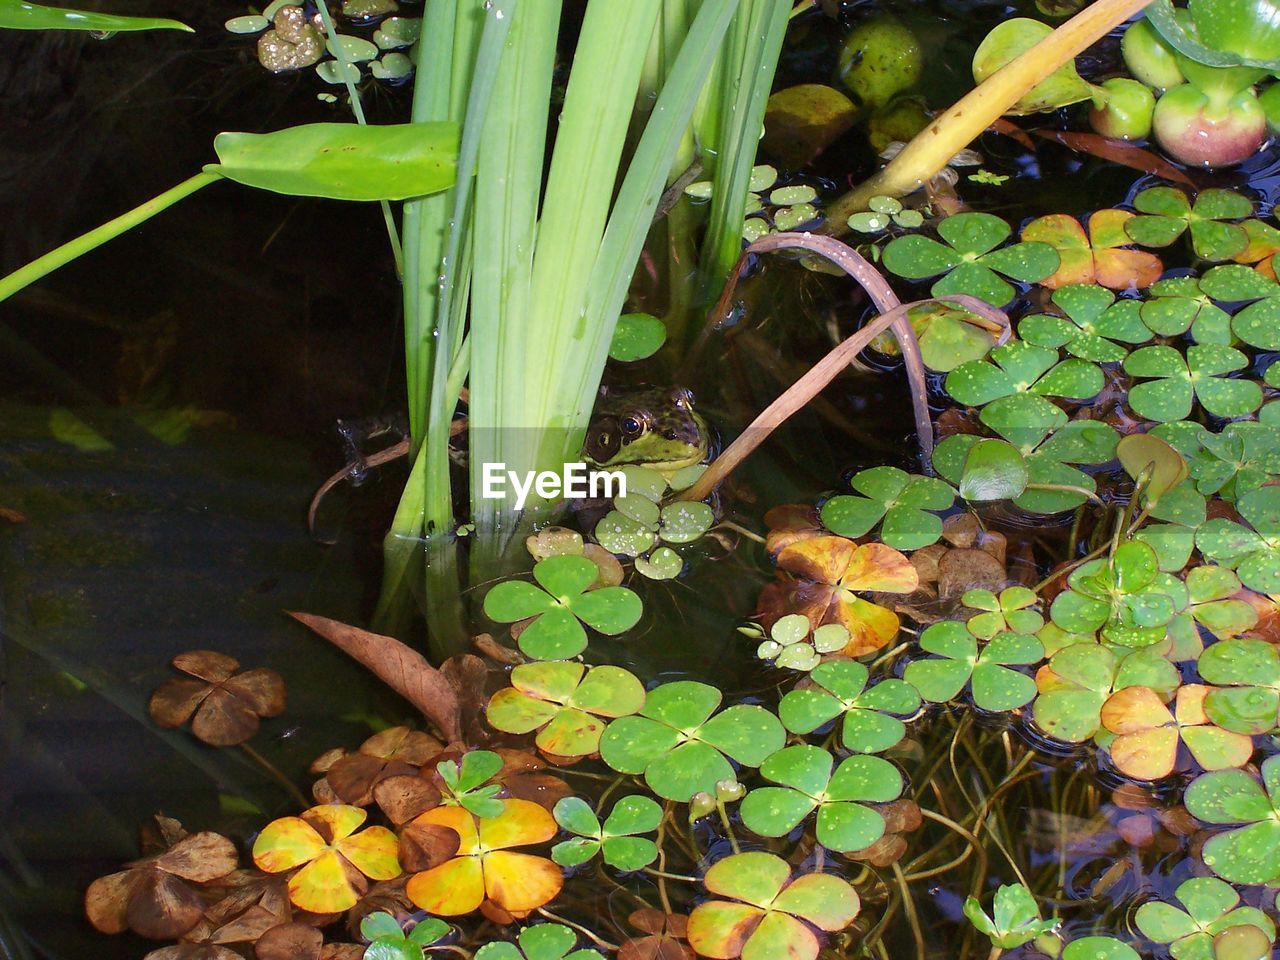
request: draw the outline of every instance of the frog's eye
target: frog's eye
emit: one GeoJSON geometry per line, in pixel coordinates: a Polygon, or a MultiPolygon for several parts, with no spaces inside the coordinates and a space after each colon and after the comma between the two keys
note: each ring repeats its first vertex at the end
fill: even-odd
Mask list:
{"type": "Polygon", "coordinates": [[[636,417],[630,416],[626,416],[619,422],[623,433],[629,437],[637,437],[642,431],[642,424],[636,417]]]}

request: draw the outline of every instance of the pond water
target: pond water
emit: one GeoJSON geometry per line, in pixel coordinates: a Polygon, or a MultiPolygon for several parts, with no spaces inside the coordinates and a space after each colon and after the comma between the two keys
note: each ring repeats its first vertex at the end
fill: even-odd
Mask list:
{"type": "MultiPolygon", "coordinates": [[[[306,507],[315,488],[343,463],[334,420],[392,411],[403,391],[397,287],[376,207],[285,199],[219,184],[0,306],[0,506],[21,514],[0,522],[0,953],[15,958],[138,957],[153,945],[129,936],[102,938],[82,918],[85,885],[136,855],[137,826],[156,811],[242,840],[295,805],[287,791],[241,752],[206,748],[181,731],[160,731],[146,718],[146,701],[177,652],[213,648],[285,676],[290,706],[253,741],[261,755],[305,788],[309,761],[334,744],[354,747],[377,726],[412,720],[412,710],[282,612],[297,609],[364,624],[377,597],[381,539],[405,472],[392,464],[358,489],[338,489],[321,508],[319,540],[306,531],[306,507]]],[[[339,118],[310,73],[273,79],[255,65],[251,45],[220,30],[232,9],[213,3],[191,11],[196,37],[3,36],[0,52],[20,68],[0,73],[0,274],[195,172],[216,132],[339,118]]],[[[967,857],[944,822],[925,820],[897,872],[850,865],[867,909],[834,953],[858,957],[857,940],[875,928],[888,956],[985,957],[987,947],[961,925],[964,896],[1024,877],[1034,890],[1064,890],[1058,909],[1069,930],[1123,931],[1135,896],[1167,892],[1186,875],[1174,837],[1140,808],[1122,810],[1081,753],[1058,758],[1027,729],[937,709],[890,756],[910,772],[914,798],[954,819],[980,809],[985,839],[967,857]],[[1140,849],[1124,839],[1144,829],[1157,839],[1140,849]]],[[[765,695],[780,682],[739,634],[773,568],[764,551],[739,538],[698,547],[687,577],[644,587],[646,618],[623,639],[591,648],[599,661],[624,665],[646,680],[688,678],[716,683],[730,699],[765,695]]],[[[853,470],[880,465],[916,469],[909,400],[900,366],[887,359],[837,378],[812,409],[781,429],[735,478],[723,505],[726,518],[757,532],[769,506],[814,500],[840,487],[853,470]]],[[[730,437],[871,311],[847,281],[773,261],[742,289],[747,305],[737,327],[712,337],[687,384],[707,417],[730,437]]],[[[1123,203],[1145,182],[1133,172],[1044,143],[1033,162],[1011,141],[984,138],[985,167],[1014,177],[1002,186],[966,186],[967,202],[1016,222],[1047,213],[1087,211],[1123,203]]],[[[922,92],[938,107],[967,89],[970,53],[1004,4],[885,2],[921,33],[929,66],[922,92]]],[[[794,30],[778,85],[829,77],[840,35],[818,16],[794,30]]],[[[875,156],[856,131],[838,142],[804,177],[834,193],[873,170],[875,156]]],[[[1006,518],[1011,552],[1033,582],[1045,569],[1030,547],[1066,544],[1067,526],[1006,518]]],[[[1280,165],[1266,156],[1203,185],[1245,185],[1270,212],[1280,165]]],[[[627,904],[606,898],[563,908],[575,917],[626,915],[627,904]]],[[[405,108],[405,92],[380,88],[371,110],[389,118],[405,108]]],[[[664,291],[639,290],[641,305],[662,303],[664,291]]],[[[160,0],[121,12],[163,12],[160,0]]]]}

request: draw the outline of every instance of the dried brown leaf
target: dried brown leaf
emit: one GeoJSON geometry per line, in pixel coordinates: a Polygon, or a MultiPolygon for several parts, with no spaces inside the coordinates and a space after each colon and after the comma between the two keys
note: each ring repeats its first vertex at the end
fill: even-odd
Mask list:
{"type": "Polygon", "coordinates": [[[278,925],[264,933],[255,946],[255,954],[258,960],[319,960],[323,944],[323,935],[317,928],[298,922],[278,925]]]}
{"type": "Polygon", "coordinates": [[[420,711],[450,742],[461,737],[460,710],[456,694],[446,678],[421,655],[394,638],[382,636],[331,619],[300,612],[289,611],[290,615],[360,662],[420,711]]]}

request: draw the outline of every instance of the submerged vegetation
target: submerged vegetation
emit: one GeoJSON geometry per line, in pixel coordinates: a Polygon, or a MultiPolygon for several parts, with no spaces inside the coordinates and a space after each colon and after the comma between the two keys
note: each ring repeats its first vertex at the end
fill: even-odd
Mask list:
{"type": "MultiPolygon", "coordinates": [[[[419,23],[393,2],[271,6],[231,20],[273,72],[309,68],[346,98],[356,120],[217,137],[218,162],[185,186],[0,281],[3,297],[215,179],[293,195],[380,202],[403,281],[411,472],[385,544],[384,586],[371,630],[300,612],[292,616],[366,666],[421,715],[315,758],[307,790],[248,743],[286,704],[283,678],[208,649],[181,653],[148,706],[153,723],[244,754],[295,798],[236,839],[157,815],[138,859],[88,886],[84,911],[97,931],[168,940],[150,960],[415,960],[448,954],[485,960],[817,960],[818,956],[1262,960],[1274,952],[1280,880],[1280,279],[1280,232],[1266,191],[1214,172],[1264,151],[1280,54],[1280,18],[1271,0],[1153,0],[1146,17],[1126,22],[1142,2],[1036,3],[1036,17],[999,22],[973,53],[974,92],[930,118],[916,93],[928,56],[909,23],[882,11],[858,18],[835,57],[834,89],[771,92],[789,26],[836,31],[835,4],[589,0],[569,30],[559,3],[428,1],[419,23]],[[646,390],[630,405],[595,404],[607,362],[696,367],[711,342],[751,327],[781,286],[828,270],[865,305],[856,330],[830,325],[827,350],[720,451],[687,389],[646,390]],[[910,395],[916,446],[888,455],[864,450],[838,486],[744,516],[732,472],[841,374],[871,358],[886,389],[910,395]],[[994,122],[991,134],[1035,157],[1033,134],[1142,172],[1123,204],[1014,220],[994,197],[1014,172],[958,175],[956,153],[994,122]],[[650,632],[701,643],[678,609],[712,601],[689,587],[719,558],[746,597],[721,679],[652,667],[635,641],[650,632]],[[546,501],[524,514],[481,494],[486,463],[532,474],[579,459],[620,468],[626,492],[564,510],[546,501]],[[906,129],[886,165],[842,196],[803,167],[861,124],[906,129]],[[361,96],[413,78],[410,123],[367,124],[361,96]],[[413,589],[422,586],[431,660],[412,648],[413,589]],[[760,162],[781,122],[796,170],[760,162]],[[652,304],[634,275],[643,260],[667,314],[622,311],[652,304]],[[1113,30],[1120,55],[1073,60],[1113,30]]],[[[40,28],[67,18],[20,5],[40,28]]]]}

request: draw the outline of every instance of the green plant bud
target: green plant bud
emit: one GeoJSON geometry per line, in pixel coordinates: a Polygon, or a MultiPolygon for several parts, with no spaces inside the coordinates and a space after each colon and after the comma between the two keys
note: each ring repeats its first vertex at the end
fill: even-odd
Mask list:
{"type": "Polygon", "coordinates": [[[1157,32],[1148,20],[1142,19],[1130,25],[1122,38],[1121,49],[1125,64],[1134,78],[1149,86],[1162,90],[1176,86],[1184,82],[1184,77],[1180,69],[1173,49],[1157,32]]]}
{"type": "Polygon", "coordinates": [[[692,796],[689,802],[689,823],[693,824],[715,811],[717,807],[716,800],[709,792],[698,792],[692,796]]]}
{"type": "Polygon", "coordinates": [[[1252,90],[1247,90],[1216,104],[1204,93],[1190,84],[1183,84],[1168,91],[1158,100],[1153,117],[1153,132],[1161,147],[1176,160],[1192,166],[1219,167],[1242,162],[1260,150],[1267,133],[1267,118],[1252,90]]]}
{"type": "Polygon", "coordinates": [[[716,782],[716,799],[722,803],[731,803],[739,800],[745,795],[746,789],[739,781],[727,779],[716,782]]]}
{"type": "Polygon", "coordinates": [[[1089,121],[1094,130],[1103,136],[1125,140],[1140,140],[1149,136],[1156,102],[1151,90],[1144,84],[1128,78],[1114,78],[1103,82],[1102,89],[1105,93],[1105,102],[1101,107],[1095,106],[1090,110],[1089,121]]]}

